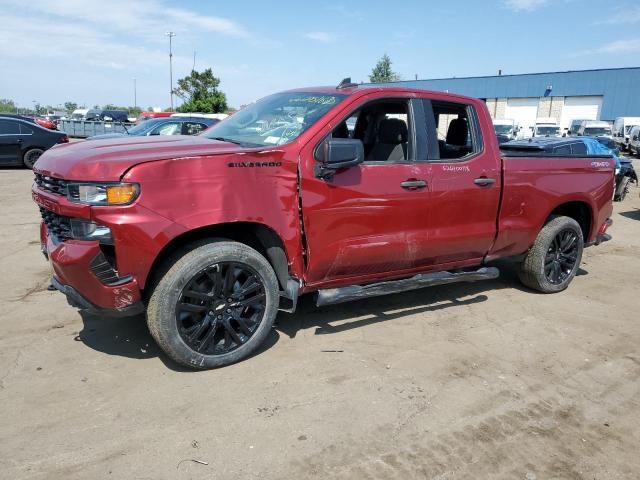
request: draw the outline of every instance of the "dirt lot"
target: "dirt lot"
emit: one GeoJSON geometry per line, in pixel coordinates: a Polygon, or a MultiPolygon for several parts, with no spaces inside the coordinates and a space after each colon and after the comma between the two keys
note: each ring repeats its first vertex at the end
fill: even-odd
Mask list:
{"type": "Polygon", "coordinates": [[[615,205],[613,241],[585,252],[583,268],[567,292],[546,297],[521,288],[509,263],[500,264],[504,273],[498,281],[436,288],[316,310],[307,297],[296,315],[281,314],[265,349],[249,360],[218,371],[184,372],[157,351],[142,318],[112,320],[83,316],[67,305],[62,294],[47,291],[49,269],[38,248],[38,211],[30,199],[31,173],[24,170],[0,169],[0,319],[0,477],[8,479],[221,479],[324,478],[621,479],[640,479],[640,255],[640,201],[637,188],[624,203],[615,205]]]}

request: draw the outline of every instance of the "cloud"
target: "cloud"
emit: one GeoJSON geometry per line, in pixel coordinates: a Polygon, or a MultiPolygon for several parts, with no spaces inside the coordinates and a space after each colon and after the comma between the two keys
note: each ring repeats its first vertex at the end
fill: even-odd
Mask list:
{"type": "Polygon", "coordinates": [[[547,4],[549,0],[504,0],[504,4],[508,9],[516,11],[532,11],[537,9],[547,4]]]}
{"type": "Polygon", "coordinates": [[[632,7],[617,7],[613,12],[607,19],[599,23],[614,24],[631,24],[640,22],[640,6],[634,6],[632,7]]]}
{"type": "Polygon", "coordinates": [[[598,47],[578,52],[571,56],[581,56],[599,54],[624,54],[640,52],[640,38],[634,38],[636,39],[619,40],[607,43],[598,47]]]}
{"type": "Polygon", "coordinates": [[[317,31],[315,32],[309,32],[304,35],[308,39],[323,43],[334,43],[337,39],[334,35],[327,32],[317,31]]]}

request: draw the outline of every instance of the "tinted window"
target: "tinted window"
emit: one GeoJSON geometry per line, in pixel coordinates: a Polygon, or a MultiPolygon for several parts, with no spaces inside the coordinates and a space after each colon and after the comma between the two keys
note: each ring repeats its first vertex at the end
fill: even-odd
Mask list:
{"type": "Polygon", "coordinates": [[[34,130],[30,127],[26,125],[21,123],[19,127],[20,129],[20,133],[24,135],[30,135],[34,133],[34,130]]]}
{"type": "Polygon", "coordinates": [[[170,123],[165,123],[159,126],[152,131],[152,135],[181,135],[181,123],[168,122],[170,123]]]}
{"type": "Polygon", "coordinates": [[[440,159],[462,159],[470,155],[482,151],[482,141],[480,135],[479,130],[475,128],[475,115],[473,109],[470,105],[445,102],[432,102],[436,132],[429,132],[430,135],[436,135],[439,149],[440,159]]]}
{"type": "Polygon", "coordinates": [[[576,143],[571,145],[572,152],[571,153],[575,155],[587,155],[587,148],[585,144],[581,142],[580,143],[576,143]]]}
{"type": "Polygon", "coordinates": [[[0,135],[8,135],[19,134],[19,122],[13,121],[0,120],[0,135]]]}
{"type": "Polygon", "coordinates": [[[201,132],[208,127],[207,126],[207,125],[200,123],[189,122],[185,122],[183,125],[183,134],[188,135],[195,135],[201,132]]]}
{"type": "Polygon", "coordinates": [[[570,145],[564,145],[556,147],[553,150],[553,154],[562,155],[569,155],[572,153],[570,145]]]}

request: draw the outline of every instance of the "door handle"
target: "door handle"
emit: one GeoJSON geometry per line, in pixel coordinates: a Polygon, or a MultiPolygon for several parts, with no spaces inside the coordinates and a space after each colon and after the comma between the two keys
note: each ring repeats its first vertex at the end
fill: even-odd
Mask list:
{"type": "Polygon", "coordinates": [[[480,177],[481,178],[476,178],[473,183],[479,186],[488,186],[493,184],[497,181],[496,180],[492,178],[480,177]]]}
{"type": "Polygon", "coordinates": [[[423,180],[406,180],[408,181],[404,181],[400,184],[402,188],[409,190],[416,190],[424,188],[427,186],[427,182],[423,180]]]}

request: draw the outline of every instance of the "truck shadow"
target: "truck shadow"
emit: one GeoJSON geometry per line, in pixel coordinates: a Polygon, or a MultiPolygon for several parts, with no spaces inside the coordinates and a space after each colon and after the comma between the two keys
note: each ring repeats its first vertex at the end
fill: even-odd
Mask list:
{"type": "MultiPolygon", "coordinates": [[[[315,335],[333,334],[384,322],[411,315],[470,305],[487,301],[489,297],[482,292],[501,289],[515,289],[534,294],[539,294],[520,285],[513,262],[502,260],[492,264],[500,269],[502,275],[496,280],[471,283],[461,283],[431,287],[385,296],[369,298],[337,305],[332,305],[319,308],[315,306],[315,295],[311,294],[301,297],[296,313],[292,315],[280,314],[276,321],[276,329],[293,339],[300,330],[315,328],[315,335]]],[[[577,275],[584,275],[588,273],[580,268],[577,275]]]]}
{"type": "MultiPolygon", "coordinates": [[[[87,347],[106,354],[136,359],[146,359],[159,358],[169,369],[180,372],[198,372],[176,363],[157,346],[147,327],[144,315],[139,315],[131,317],[103,317],[83,312],[79,312],[83,322],[83,328],[73,340],[84,342],[87,347]]],[[[274,328],[263,344],[251,357],[258,355],[275,345],[279,338],[279,334],[274,328]]]]}
{"type": "MultiPolygon", "coordinates": [[[[429,287],[418,290],[319,308],[315,307],[315,294],[301,296],[297,312],[292,315],[280,313],[276,319],[276,324],[262,346],[250,356],[259,355],[272,347],[278,342],[280,333],[294,339],[300,330],[314,328],[316,335],[333,334],[397,319],[409,315],[471,305],[487,301],[488,297],[484,292],[503,289],[514,289],[538,294],[520,284],[513,264],[508,261],[500,261],[493,264],[502,270],[497,280],[429,287]]],[[[80,312],[84,327],[75,338],[90,348],[107,354],[137,359],[159,358],[171,371],[194,372],[176,363],[161,351],[148,331],[144,315],[124,318],[107,318],[80,312]]],[[[587,271],[580,269],[577,275],[588,275],[587,271]]]]}
{"type": "Polygon", "coordinates": [[[633,220],[640,220],[640,209],[636,209],[634,210],[627,211],[625,212],[621,212],[619,213],[620,215],[633,220]]]}

